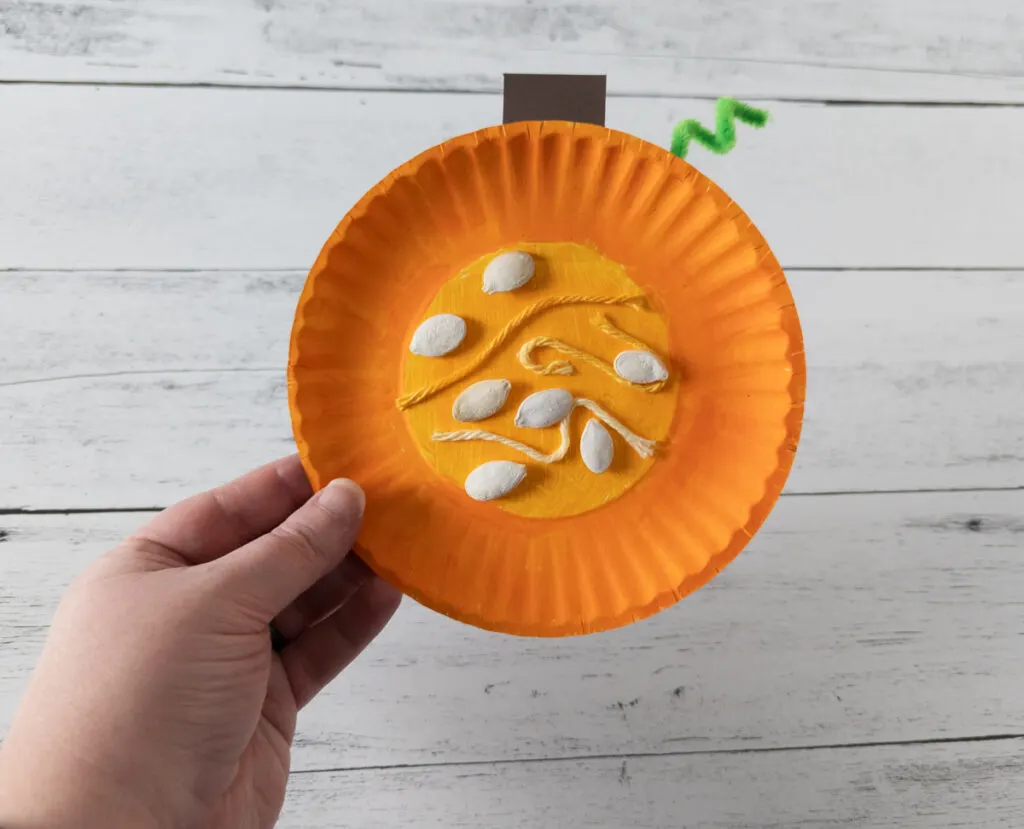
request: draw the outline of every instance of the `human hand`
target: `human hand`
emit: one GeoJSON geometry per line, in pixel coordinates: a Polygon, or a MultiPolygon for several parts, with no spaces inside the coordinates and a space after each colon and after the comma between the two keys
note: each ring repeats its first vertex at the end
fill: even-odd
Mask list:
{"type": "Polygon", "coordinates": [[[314,496],[295,456],[267,465],[231,483],[171,507],[79,575],[61,602],[34,677],[0,751],[0,826],[9,829],[214,827],[253,829],[273,826],[283,803],[297,712],[366,647],[397,609],[400,594],[351,554],[363,513],[363,492],[351,482],[337,480],[314,496]],[[270,622],[288,642],[277,654],[270,645],[270,622]]]}

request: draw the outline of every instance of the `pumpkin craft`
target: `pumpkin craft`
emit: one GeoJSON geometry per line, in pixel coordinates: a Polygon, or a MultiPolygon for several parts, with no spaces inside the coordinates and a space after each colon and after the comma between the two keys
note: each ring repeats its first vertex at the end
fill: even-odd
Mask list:
{"type": "Polygon", "coordinates": [[[359,552],[371,567],[416,600],[444,614],[486,629],[530,636],[570,636],[619,627],[663,609],[710,580],[746,545],[773,507],[791,467],[800,432],[805,373],[800,326],[785,276],[760,233],[724,192],[680,156],[629,135],[592,124],[533,120],[487,128],[434,146],[390,173],[348,212],[322,250],[301,293],[292,333],[288,370],[289,403],[298,451],[315,489],[342,475],[360,482],[368,496],[359,552]]]}

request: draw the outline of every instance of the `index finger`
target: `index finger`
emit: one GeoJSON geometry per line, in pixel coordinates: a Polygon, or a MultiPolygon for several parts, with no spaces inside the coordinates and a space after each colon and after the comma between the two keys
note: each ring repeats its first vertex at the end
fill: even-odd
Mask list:
{"type": "Polygon", "coordinates": [[[183,564],[201,564],[218,558],[274,529],[312,496],[312,490],[298,456],[292,455],[267,464],[227,484],[191,497],[161,512],[149,523],[135,533],[134,537],[156,544],[180,558],[183,564]]]}

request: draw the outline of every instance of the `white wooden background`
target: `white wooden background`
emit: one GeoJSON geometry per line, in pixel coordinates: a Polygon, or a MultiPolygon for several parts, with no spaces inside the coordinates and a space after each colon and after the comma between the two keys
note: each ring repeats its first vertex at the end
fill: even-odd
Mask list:
{"type": "Polygon", "coordinates": [[[655,619],[609,634],[557,642],[512,639],[461,626],[407,603],[385,635],[302,718],[284,827],[874,827],[1019,826],[1024,818],[1024,214],[1024,11],[1016,0],[356,0],[0,0],[0,733],[10,718],[62,589],[77,571],[161,506],[291,450],[283,377],[287,335],[303,273],[346,208],[391,167],[438,140],[500,120],[502,71],[600,72],[609,74],[608,124],[666,145],[675,119],[710,116],[721,93],[765,102],[775,121],[722,160],[695,149],[691,159],[723,185],[760,225],[788,270],[808,339],[809,387],[805,435],[787,493],[748,551],[713,584],[655,619]]]}

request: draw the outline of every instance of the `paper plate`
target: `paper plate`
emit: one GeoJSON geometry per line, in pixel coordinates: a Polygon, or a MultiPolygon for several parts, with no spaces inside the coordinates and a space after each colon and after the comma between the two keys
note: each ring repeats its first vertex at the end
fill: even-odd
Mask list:
{"type": "Polygon", "coordinates": [[[298,304],[289,357],[289,402],[298,450],[314,488],[343,475],[361,483],[369,499],[359,550],[373,569],[426,606],[475,626],[521,635],[564,636],[618,627],[663,609],[711,579],[744,547],[772,509],[791,467],[801,427],[805,376],[801,329],[783,271],[749,218],[712,181],[666,150],[611,129],[561,122],[527,122],[490,128],[444,142],[399,167],[366,194],[339,224],[312,268],[298,304]],[[557,452],[563,427],[526,428],[544,407],[528,404],[522,423],[515,418],[525,398],[539,391],[557,390],[540,401],[583,400],[566,422],[568,452],[558,462],[537,462],[508,440],[529,446],[537,456],[557,452]],[[465,322],[465,336],[452,351],[436,358],[410,352],[413,337],[425,319],[453,313],[465,322]],[[508,380],[505,405],[486,421],[455,421],[452,404],[468,387],[482,380],[508,380]],[[526,251],[536,264],[532,280],[514,290],[485,293],[482,273],[496,254],[526,251]],[[505,485],[525,470],[521,482],[497,500],[477,501],[465,489],[471,472],[495,460],[516,463],[505,485]],[[664,383],[626,382],[613,371],[629,351],[649,351],[669,370],[664,383]],[[597,475],[582,459],[579,443],[584,430],[599,433],[594,444],[612,448],[611,468],[597,475]],[[435,440],[435,436],[482,431],[501,439],[435,440]]]}

